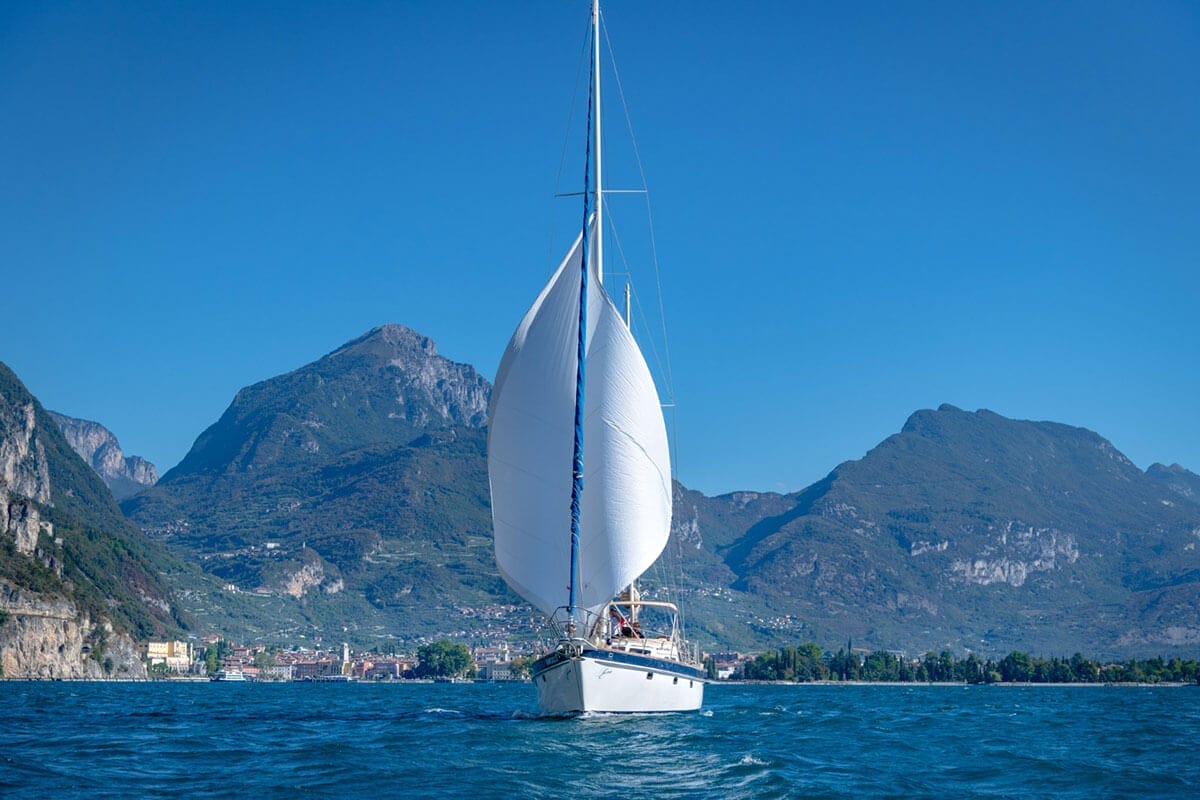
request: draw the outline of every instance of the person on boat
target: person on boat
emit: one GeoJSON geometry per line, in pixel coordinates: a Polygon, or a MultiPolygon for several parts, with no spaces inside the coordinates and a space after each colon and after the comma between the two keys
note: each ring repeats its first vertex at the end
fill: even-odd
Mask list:
{"type": "Polygon", "coordinates": [[[610,606],[610,637],[614,637],[620,635],[627,636],[631,635],[631,629],[628,622],[615,606],[610,606]]]}

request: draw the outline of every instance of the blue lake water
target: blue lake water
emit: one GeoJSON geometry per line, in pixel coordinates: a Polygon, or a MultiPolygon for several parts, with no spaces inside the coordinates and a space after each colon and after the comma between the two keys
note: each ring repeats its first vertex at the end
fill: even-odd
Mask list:
{"type": "Polygon", "coordinates": [[[1125,798],[1200,797],[1200,687],[709,686],[700,714],[653,716],[603,716],[570,720],[538,719],[530,684],[144,684],[0,682],[0,798],[199,797],[603,798],[986,797],[1125,798]]]}

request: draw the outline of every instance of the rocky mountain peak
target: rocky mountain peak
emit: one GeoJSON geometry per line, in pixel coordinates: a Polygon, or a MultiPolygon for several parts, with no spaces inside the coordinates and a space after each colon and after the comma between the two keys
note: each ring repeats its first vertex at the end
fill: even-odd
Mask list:
{"type": "Polygon", "coordinates": [[[376,361],[375,367],[386,369],[390,374],[398,408],[388,411],[391,419],[403,418],[420,428],[455,426],[478,428],[485,426],[490,390],[488,382],[469,365],[454,362],[439,355],[435,342],[430,338],[400,324],[385,324],[344,345],[323,359],[333,363],[358,359],[376,361]]]}
{"type": "Polygon", "coordinates": [[[378,326],[310,364],[240,390],[220,420],[200,435],[186,458],[163,478],[168,482],[188,473],[262,470],[267,464],[316,463],[362,448],[407,443],[432,431],[453,428],[484,428],[491,386],[472,366],[451,361],[438,354],[433,340],[399,324],[378,326]]]}
{"type": "Polygon", "coordinates": [[[1200,503],[1200,476],[1188,470],[1178,463],[1167,466],[1160,463],[1153,463],[1146,471],[1147,477],[1163,485],[1169,490],[1186,499],[1200,503]]]}
{"type": "Polygon", "coordinates": [[[389,323],[373,328],[365,334],[347,343],[327,356],[332,359],[348,354],[371,354],[388,360],[397,359],[407,362],[432,358],[438,356],[436,345],[432,339],[400,324],[389,323]]]}
{"type": "Polygon", "coordinates": [[[51,417],[63,432],[72,449],[100,475],[117,500],[122,500],[157,482],[158,478],[157,470],[152,463],[138,456],[125,456],[117,439],[106,427],[96,422],[67,416],[53,411],[48,411],[51,417]]]}
{"type": "Polygon", "coordinates": [[[949,447],[954,457],[971,460],[982,459],[994,469],[1003,463],[1006,474],[1025,474],[1030,468],[1043,473],[1045,465],[1070,461],[1077,466],[1090,462],[1097,470],[1121,475],[1128,481],[1141,475],[1141,471],[1107,440],[1091,430],[1055,422],[1011,419],[986,409],[969,412],[944,403],[937,410],[919,410],[911,415],[898,435],[888,438],[881,446],[902,446],[905,450],[949,447]]]}
{"type": "Polygon", "coordinates": [[[901,433],[912,433],[920,435],[936,437],[945,432],[947,428],[951,426],[969,424],[973,416],[990,413],[982,410],[974,413],[966,411],[950,404],[944,402],[936,410],[926,409],[920,409],[911,414],[901,429],[901,433]]]}

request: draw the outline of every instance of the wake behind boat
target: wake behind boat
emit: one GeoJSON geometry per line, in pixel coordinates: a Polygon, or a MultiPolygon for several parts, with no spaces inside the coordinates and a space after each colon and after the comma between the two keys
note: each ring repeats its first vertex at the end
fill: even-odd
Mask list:
{"type": "Polygon", "coordinates": [[[634,583],[657,559],[667,545],[672,511],[672,489],[668,440],[659,397],[652,376],[628,326],[602,286],[604,199],[601,170],[600,89],[600,13],[598,0],[593,0],[588,142],[581,232],[567,255],[517,327],[500,362],[489,411],[488,464],[498,569],[512,588],[547,615],[558,636],[557,648],[531,665],[540,709],[549,714],[698,710],[702,702],[704,681],[697,657],[683,642],[676,605],[642,599],[634,583]]]}

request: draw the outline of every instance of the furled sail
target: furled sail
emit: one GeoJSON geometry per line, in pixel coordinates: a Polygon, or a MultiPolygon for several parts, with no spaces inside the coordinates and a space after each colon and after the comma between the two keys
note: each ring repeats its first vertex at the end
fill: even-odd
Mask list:
{"type": "MultiPolygon", "coordinates": [[[[581,251],[581,235],[517,327],[502,358],[493,390],[489,417],[488,458],[496,558],[501,573],[512,588],[548,615],[567,603],[570,563],[570,518],[581,251]]],[[[620,314],[604,292],[593,264],[589,275],[584,418],[584,489],[582,495],[577,605],[594,612],[652,565],[667,543],[671,516],[671,488],[668,444],[659,398],[647,366],[620,314]]]]}

